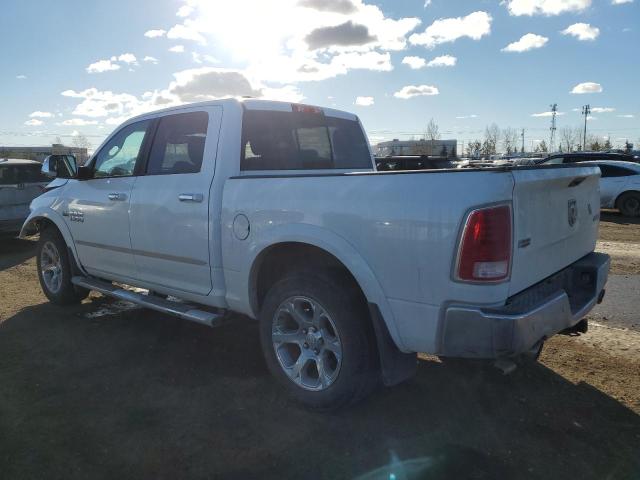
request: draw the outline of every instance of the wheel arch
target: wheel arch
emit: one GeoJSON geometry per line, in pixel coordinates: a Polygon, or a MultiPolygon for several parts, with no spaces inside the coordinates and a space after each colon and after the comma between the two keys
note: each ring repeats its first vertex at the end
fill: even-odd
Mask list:
{"type": "MultiPolygon", "coordinates": [[[[383,292],[382,288],[371,268],[354,247],[341,237],[320,227],[305,226],[313,231],[292,233],[290,230],[287,235],[278,235],[265,240],[260,248],[254,248],[255,254],[250,262],[247,292],[252,313],[257,317],[266,286],[262,282],[264,278],[264,269],[276,264],[282,265],[288,259],[311,258],[307,255],[313,255],[316,260],[325,261],[329,268],[343,269],[349,276],[362,293],[365,301],[370,305],[376,305],[388,332],[396,345],[400,350],[404,349],[396,327],[392,311],[383,292]]],[[[275,272],[276,276],[287,269],[280,267],[280,272],[275,272]]]]}
{"type": "Polygon", "coordinates": [[[33,211],[25,221],[20,231],[19,238],[24,238],[36,235],[46,228],[56,228],[60,233],[64,240],[68,250],[72,254],[75,266],[81,269],[79,258],[77,254],[71,233],[63,218],[53,210],[47,208],[33,211]]]}

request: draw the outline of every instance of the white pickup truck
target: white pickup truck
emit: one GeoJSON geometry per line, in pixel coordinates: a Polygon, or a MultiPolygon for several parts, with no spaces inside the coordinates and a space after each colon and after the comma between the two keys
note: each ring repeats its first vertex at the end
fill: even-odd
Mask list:
{"type": "MultiPolygon", "coordinates": [[[[47,192],[34,200],[20,236],[39,234],[38,271],[44,293],[55,304],[79,302],[92,290],[215,327],[228,312],[239,312],[257,320],[267,365],[299,401],[320,409],[337,408],[362,398],[378,384],[393,385],[413,375],[418,351],[446,357],[506,358],[538,350],[545,339],[567,329],[578,329],[585,314],[603,297],[610,258],[594,251],[599,221],[599,168],[581,165],[452,170],[376,172],[368,143],[357,116],[328,108],[251,99],[226,99],[157,111],[130,120],[114,131],[72,179],[55,179],[47,192]]],[[[45,173],[56,175],[53,158],[42,166],[45,173]]]]}

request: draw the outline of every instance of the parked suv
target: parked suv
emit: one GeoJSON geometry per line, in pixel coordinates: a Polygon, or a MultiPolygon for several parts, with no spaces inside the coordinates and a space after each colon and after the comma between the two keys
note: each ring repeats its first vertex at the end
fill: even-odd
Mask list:
{"type": "Polygon", "coordinates": [[[31,201],[45,190],[45,186],[51,180],[41,172],[41,165],[38,161],[15,159],[0,159],[0,235],[17,235],[24,221],[29,214],[29,206],[31,201]]]}

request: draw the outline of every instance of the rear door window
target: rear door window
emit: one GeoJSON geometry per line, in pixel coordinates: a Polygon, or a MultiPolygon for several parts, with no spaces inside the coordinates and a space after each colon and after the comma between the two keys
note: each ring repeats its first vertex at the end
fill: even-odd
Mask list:
{"type": "Polygon", "coordinates": [[[155,175],[198,173],[201,169],[202,165],[208,125],[208,114],[204,112],[192,112],[161,117],[151,149],[146,174],[155,175]]]}
{"type": "Polygon", "coordinates": [[[358,121],[327,116],[317,112],[287,112],[256,110],[245,110],[243,118],[241,161],[241,171],[258,170],[307,170],[330,169],[371,169],[372,165],[368,145],[358,121]]]}

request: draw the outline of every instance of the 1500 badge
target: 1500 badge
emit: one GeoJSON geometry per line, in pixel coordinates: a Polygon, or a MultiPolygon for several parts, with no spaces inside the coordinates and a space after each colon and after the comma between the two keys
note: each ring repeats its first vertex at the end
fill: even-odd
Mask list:
{"type": "Polygon", "coordinates": [[[63,213],[63,216],[67,216],[68,217],[70,221],[77,222],[84,222],[84,214],[82,211],[70,209],[68,211],[63,213]]]}

